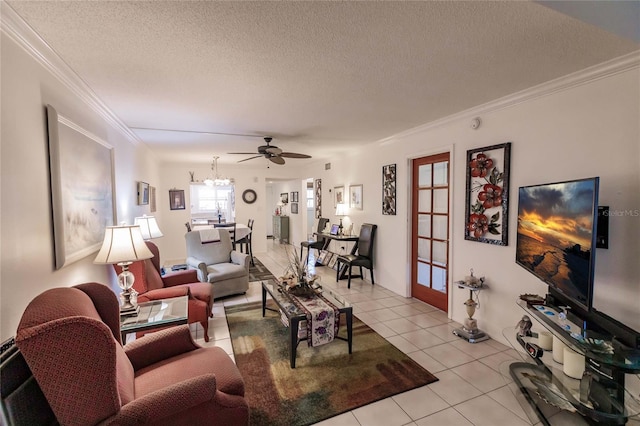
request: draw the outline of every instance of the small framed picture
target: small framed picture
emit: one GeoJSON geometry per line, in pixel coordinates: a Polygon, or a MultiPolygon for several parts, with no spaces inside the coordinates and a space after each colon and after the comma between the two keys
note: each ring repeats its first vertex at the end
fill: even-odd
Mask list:
{"type": "Polygon", "coordinates": [[[289,200],[289,194],[287,193],[282,193],[280,194],[281,198],[281,202],[284,204],[288,204],[289,200]]]}
{"type": "Polygon", "coordinates": [[[139,205],[148,205],[149,203],[149,184],[145,182],[138,182],[137,189],[137,198],[138,196],[137,203],[139,205]]]}
{"type": "Polygon", "coordinates": [[[321,250],[318,257],[317,262],[323,265],[327,264],[326,263],[327,251],[323,250],[321,250]]]}
{"type": "Polygon", "coordinates": [[[169,190],[169,194],[170,208],[172,210],[185,210],[185,197],[184,190],[172,189],[174,190],[169,190]]]}
{"type": "Polygon", "coordinates": [[[294,214],[298,214],[298,203],[296,202],[292,202],[291,205],[291,213],[294,214]]]}
{"type": "Polygon", "coordinates": [[[337,186],[339,187],[334,187],[334,207],[335,207],[339,204],[343,204],[345,203],[344,190],[344,186],[337,186]]]}
{"type": "Polygon", "coordinates": [[[363,184],[357,185],[349,185],[349,207],[353,209],[363,210],[363,184]]]}
{"type": "Polygon", "coordinates": [[[337,260],[338,255],[334,253],[330,253],[331,255],[331,259],[328,261],[327,266],[333,269],[335,267],[337,260]]]}

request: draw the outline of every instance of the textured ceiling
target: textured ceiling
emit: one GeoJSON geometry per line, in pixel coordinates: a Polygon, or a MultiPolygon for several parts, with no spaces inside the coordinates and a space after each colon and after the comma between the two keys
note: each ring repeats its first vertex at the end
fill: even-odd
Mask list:
{"type": "MultiPolygon", "coordinates": [[[[45,40],[123,122],[131,128],[155,128],[271,136],[283,151],[309,153],[316,159],[329,159],[350,147],[369,143],[640,49],[640,43],[620,37],[536,3],[519,1],[509,2],[301,2],[127,1],[9,1],[10,6],[45,40]]],[[[232,151],[253,152],[263,140],[249,137],[134,130],[161,160],[210,163],[212,155],[221,155],[220,163],[233,162],[246,157],[225,154],[232,151]]],[[[242,164],[256,165],[261,159],[242,164]]]]}

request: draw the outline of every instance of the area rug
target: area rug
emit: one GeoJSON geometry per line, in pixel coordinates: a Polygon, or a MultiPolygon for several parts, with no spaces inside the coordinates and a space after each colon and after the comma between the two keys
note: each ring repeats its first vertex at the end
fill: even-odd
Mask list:
{"type": "Polygon", "coordinates": [[[250,264],[249,272],[250,276],[249,281],[259,281],[271,279],[276,279],[273,275],[258,259],[254,257],[255,266],[250,264]]]}
{"type": "MultiPolygon", "coordinates": [[[[261,301],[247,304],[225,307],[236,363],[245,381],[246,391],[245,395],[251,410],[250,425],[280,425],[295,426],[312,424],[381,399],[431,383],[438,379],[354,316],[353,321],[353,353],[349,356],[347,343],[340,340],[318,347],[311,348],[303,341],[298,346],[295,370],[290,368],[288,345],[289,330],[282,325],[279,314],[269,310],[263,319],[261,311],[261,301]]],[[[346,327],[341,326],[340,335],[346,338],[346,327]]]]}

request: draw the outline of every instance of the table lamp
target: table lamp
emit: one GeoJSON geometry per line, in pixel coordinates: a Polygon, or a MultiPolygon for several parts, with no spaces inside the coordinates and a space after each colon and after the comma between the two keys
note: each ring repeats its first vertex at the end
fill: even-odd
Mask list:
{"type": "Polygon", "coordinates": [[[134,225],[140,226],[141,233],[144,240],[149,240],[151,239],[163,237],[156,220],[154,216],[143,215],[142,217],[136,217],[134,220],[134,225]]]}
{"type": "Polygon", "coordinates": [[[153,257],[153,253],[148,249],[142,235],[140,227],[136,225],[132,226],[121,225],[123,226],[108,226],[105,230],[105,234],[102,246],[98,254],[94,260],[94,264],[116,264],[121,267],[122,271],[118,276],[118,284],[122,290],[121,296],[122,304],[120,310],[120,315],[124,316],[138,314],[139,308],[135,300],[131,300],[132,289],[134,281],[134,275],[128,270],[129,266],[135,261],[147,259],[153,257]]]}
{"type": "Polygon", "coordinates": [[[342,236],[343,234],[343,230],[342,217],[347,215],[347,208],[345,204],[343,203],[338,203],[336,206],[336,210],[335,215],[339,217],[340,218],[339,231],[339,235],[342,236]]]}

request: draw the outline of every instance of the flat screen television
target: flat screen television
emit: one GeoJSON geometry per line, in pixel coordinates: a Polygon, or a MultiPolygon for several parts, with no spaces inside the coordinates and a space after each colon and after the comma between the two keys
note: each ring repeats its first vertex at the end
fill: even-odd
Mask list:
{"type": "Polygon", "coordinates": [[[554,290],[586,311],[592,308],[599,178],[595,177],[576,180],[520,187],[519,192],[516,252],[516,263],[546,283],[554,290]]]}

